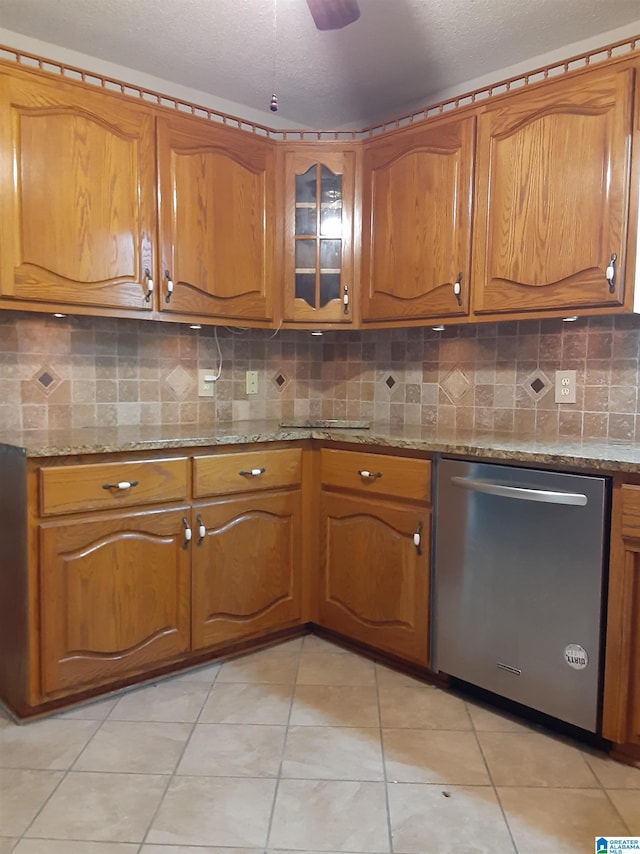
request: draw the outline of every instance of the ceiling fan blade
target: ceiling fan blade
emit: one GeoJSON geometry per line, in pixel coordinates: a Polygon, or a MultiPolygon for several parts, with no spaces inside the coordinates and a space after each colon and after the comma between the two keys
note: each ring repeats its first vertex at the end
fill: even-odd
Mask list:
{"type": "Polygon", "coordinates": [[[360,16],[360,12],[357,0],[307,0],[307,2],[316,26],[320,30],[325,30],[340,29],[357,20],[360,16]]]}

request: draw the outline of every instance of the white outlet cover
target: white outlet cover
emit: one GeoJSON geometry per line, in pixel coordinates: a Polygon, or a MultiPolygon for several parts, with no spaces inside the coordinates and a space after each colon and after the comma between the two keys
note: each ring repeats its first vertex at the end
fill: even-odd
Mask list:
{"type": "Polygon", "coordinates": [[[555,402],[561,404],[576,404],[576,392],[577,372],[574,370],[565,370],[563,371],[556,371],[555,376],[555,402]]]}

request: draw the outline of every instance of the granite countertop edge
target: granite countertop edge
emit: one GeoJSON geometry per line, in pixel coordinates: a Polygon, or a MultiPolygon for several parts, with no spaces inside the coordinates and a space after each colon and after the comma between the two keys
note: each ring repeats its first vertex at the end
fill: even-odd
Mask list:
{"type": "Polygon", "coordinates": [[[351,429],[312,427],[283,427],[277,422],[246,421],[212,425],[153,425],[94,428],[90,427],[56,431],[0,431],[0,449],[17,451],[30,459],[129,452],[140,452],[292,441],[311,439],[351,444],[358,447],[374,446],[431,453],[601,471],[640,474],[640,445],[632,441],[595,440],[547,440],[534,436],[522,436],[493,432],[472,433],[448,432],[427,427],[396,427],[392,425],[372,423],[369,429],[351,429]]]}

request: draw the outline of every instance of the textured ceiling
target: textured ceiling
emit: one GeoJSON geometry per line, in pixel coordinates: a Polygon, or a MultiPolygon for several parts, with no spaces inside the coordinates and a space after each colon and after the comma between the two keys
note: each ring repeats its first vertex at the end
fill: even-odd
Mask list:
{"type": "Polygon", "coordinates": [[[0,0],[0,28],[102,59],[268,113],[268,105],[274,89],[279,98],[279,122],[321,128],[358,127],[399,114],[406,107],[429,103],[436,94],[473,79],[501,70],[574,43],[640,21],[640,0],[393,0],[360,0],[361,19],[340,31],[316,31],[305,0],[0,0]]]}

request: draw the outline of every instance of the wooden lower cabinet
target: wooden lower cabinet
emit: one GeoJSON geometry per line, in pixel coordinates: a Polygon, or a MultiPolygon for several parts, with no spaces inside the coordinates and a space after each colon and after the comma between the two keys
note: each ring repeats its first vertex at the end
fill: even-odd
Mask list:
{"type": "Polygon", "coordinates": [[[321,550],[319,620],[321,625],[350,638],[424,666],[428,665],[429,595],[430,509],[425,506],[405,505],[324,491],[321,497],[321,550]],[[414,535],[420,535],[419,547],[414,542],[414,535]]]}
{"type": "Polygon", "coordinates": [[[42,693],[49,698],[60,693],[74,693],[136,674],[188,651],[190,642],[190,550],[184,548],[185,519],[189,512],[188,506],[168,509],[52,522],[40,525],[40,616],[42,632],[41,655],[42,693]]]}
{"type": "Polygon", "coordinates": [[[611,553],[606,646],[603,727],[603,736],[616,743],[615,754],[640,763],[640,483],[614,483],[612,510],[611,553]]]}
{"type": "Polygon", "coordinates": [[[300,621],[301,611],[300,567],[301,555],[300,490],[236,497],[194,506],[194,534],[197,538],[193,553],[192,588],[192,648],[197,649],[217,645],[284,627],[300,621]]]}

